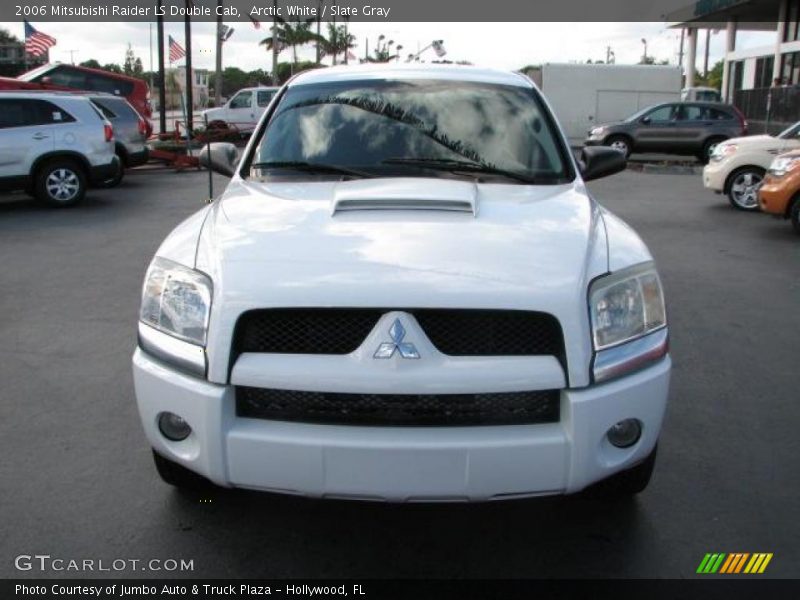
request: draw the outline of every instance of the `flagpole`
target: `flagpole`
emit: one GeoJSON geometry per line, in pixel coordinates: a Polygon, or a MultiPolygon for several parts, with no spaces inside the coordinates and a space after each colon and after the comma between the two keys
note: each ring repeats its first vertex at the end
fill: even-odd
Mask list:
{"type": "Polygon", "coordinates": [[[191,139],[191,134],[193,122],[193,84],[192,61],[191,32],[191,19],[189,15],[189,10],[193,5],[191,0],[186,0],[185,5],[187,10],[187,14],[185,18],[185,42],[186,46],[185,50],[186,56],[186,86],[187,138],[191,139]]]}
{"type": "MultiPolygon", "coordinates": [[[[157,53],[159,73],[159,113],[160,133],[166,133],[166,102],[164,52],[164,23],[163,16],[159,15],[157,18],[157,35],[158,49],[157,53]]],[[[158,8],[162,9],[162,0],[158,0],[158,8]]]]}

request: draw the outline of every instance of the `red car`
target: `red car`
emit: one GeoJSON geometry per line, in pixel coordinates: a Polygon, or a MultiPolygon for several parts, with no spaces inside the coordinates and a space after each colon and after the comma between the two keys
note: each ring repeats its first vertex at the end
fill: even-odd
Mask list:
{"type": "Polygon", "coordinates": [[[142,80],[125,75],[99,69],[58,63],[52,63],[34,69],[14,78],[0,77],[0,90],[25,89],[78,90],[101,92],[122,96],[144,117],[148,129],[147,134],[151,134],[149,120],[152,115],[149,86],[142,80]]]}

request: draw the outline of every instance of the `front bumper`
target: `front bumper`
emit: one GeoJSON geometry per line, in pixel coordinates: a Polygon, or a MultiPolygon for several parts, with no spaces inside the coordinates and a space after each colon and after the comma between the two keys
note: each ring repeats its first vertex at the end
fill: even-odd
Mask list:
{"type": "Polygon", "coordinates": [[[758,197],[760,209],[764,212],[781,216],[786,216],[790,200],[792,199],[797,188],[784,179],[778,179],[768,175],[765,179],[763,184],[759,189],[758,197]]]}
{"type": "Polygon", "coordinates": [[[722,162],[709,162],[703,169],[702,179],[704,187],[719,193],[724,193],[726,179],[731,170],[722,162]]]}
{"type": "Polygon", "coordinates": [[[671,362],[669,356],[640,371],[601,385],[561,391],[561,422],[531,425],[460,427],[374,427],[280,422],[236,417],[234,386],[214,384],[176,371],[137,348],[132,361],[138,407],[147,438],[157,452],[221,485],[317,497],[364,499],[390,501],[480,501],[575,492],[642,461],[653,450],[659,434],[667,400],[671,362]],[[635,417],[643,423],[642,438],[630,448],[614,448],[605,437],[606,431],[618,421],[635,417]],[[169,441],[158,432],[157,418],[163,410],[182,416],[194,430],[182,443],[169,441]]]}

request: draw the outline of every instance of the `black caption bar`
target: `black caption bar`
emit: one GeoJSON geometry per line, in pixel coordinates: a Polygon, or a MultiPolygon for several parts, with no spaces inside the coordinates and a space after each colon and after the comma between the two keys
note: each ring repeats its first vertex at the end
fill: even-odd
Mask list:
{"type": "Polygon", "coordinates": [[[0,597],[4,600],[31,598],[47,600],[67,600],[90,599],[104,600],[179,599],[278,599],[347,598],[351,600],[414,600],[455,598],[459,600],[520,599],[605,598],[625,599],[692,598],[714,599],[765,598],[776,599],[800,597],[800,580],[737,580],[713,577],[706,579],[676,580],[419,580],[207,580],[175,579],[171,580],[99,579],[3,580],[0,586],[0,597]]]}
{"type": "Polygon", "coordinates": [[[775,20],[777,12],[765,9],[759,12],[759,0],[558,0],[494,0],[487,2],[448,0],[340,0],[321,3],[317,0],[206,0],[119,0],[113,1],[75,0],[32,0],[26,1],[4,0],[0,5],[0,21],[17,21],[21,20],[77,22],[94,21],[153,21],[159,16],[172,21],[182,21],[187,15],[198,21],[215,21],[220,16],[227,21],[271,22],[275,16],[288,20],[303,19],[412,22],[489,22],[518,21],[531,22],[558,21],[585,22],[684,21],[697,19],[726,21],[732,14],[741,15],[740,21],[764,21],[775,20]]]}

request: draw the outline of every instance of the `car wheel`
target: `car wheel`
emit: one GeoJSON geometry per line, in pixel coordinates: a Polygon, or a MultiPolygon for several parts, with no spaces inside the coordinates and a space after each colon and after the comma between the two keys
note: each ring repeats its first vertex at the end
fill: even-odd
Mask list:
{"type": "Polygon", "coordinates": [[[651,479],[655,465],[657,453],[657,444],[644,461],[634,467],[621,472],[598,484],[598,489],[603,495],[616,497],[629,496],[635,495],[645,490],[651,479]]]}
{"type": "Polygon", "coordinates": [[[69,159],[56,159],[46,163],[37,170],[35,181],[35,195],[39,200],[52,206],[61,207],[73,206],[78,203],[84,198],[87,186],[85,173],[79,164],[69,159]]]}
{"type": "Polygon", "coordinates": [[[194,472],[164,457],[153,450],[153,457],[157,472],[163,481],[168,484],[181,489],[198,491],[215,487],[209,480],[194,472]]]}
{"type": "Polygon", "coordinates": [[[707,140],[703,146],[701,154],[698,157],[703,164],[707,164],[710,160],[711,156],[718,145],[727,138],[718,137],[707,140]]]}
{"type": "Polygon", "coordinates": [[[794,199],[789,212],[789,217],[792,225],[796,233],[800,234],[800,194],[797,194],[794,199]]]}
{"type": "Polygon", "coordinates": [[[631,152],[631,144],[629,139],[624,136],[611,136],[605,141],[605,145],[606,145],[619,151],[622,152],[626,159],[630,156],[631,152]]]}
{"type": "Polygon", "coordinates": [[[731,175],[727,186],[728,192],[728,198],[732,206],[738,209],[748,211],[755,211],[759,209],[758,198],[758,190],[764,178],[764,170],[757,167],[745,167],[735,171],[731,175]]]}

